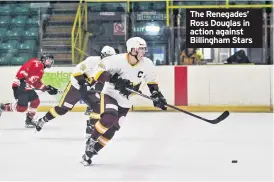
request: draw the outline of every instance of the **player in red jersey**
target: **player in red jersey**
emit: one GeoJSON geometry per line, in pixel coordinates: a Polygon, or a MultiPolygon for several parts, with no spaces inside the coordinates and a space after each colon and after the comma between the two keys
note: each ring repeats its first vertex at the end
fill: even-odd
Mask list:
{"type": "Polygon", "coordinates": [[[25,123],[25,127],[29,128],[35,126],[35,122],[33,120],[34,115],[36,114],[36,110],[40,103],[40,99],[34,89],[41,89],[42,91],[46,91],[50,94],[53,95],[57,94],[58,90],[50,85],[45,85],[41,82],[44,72],[44,68],[50,68],[54,63],[54,57],[51,55],[43,55],[40,60],[36,58],[33,58],[29,60],[20,67],[12,84],[13,94],[14,92],[14,98],[16,99],[16,103],[5,103],[7,104],[0,103],[0,116],[3,111],[14,112],[25,112],[27,111],[25,123]]]}

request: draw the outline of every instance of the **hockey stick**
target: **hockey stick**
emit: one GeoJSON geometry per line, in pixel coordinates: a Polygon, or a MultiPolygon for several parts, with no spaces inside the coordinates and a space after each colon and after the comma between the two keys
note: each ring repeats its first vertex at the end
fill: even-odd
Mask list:
{"type": "MultiPolygon", "coordinates": [[[[33,88],[29,90],[40,91],[50,91],[48,90],[41,89],[37,88],[33,88]]],[[[64,92],[65,91],[59,90],[58,89],[58,93],[60,93],[60,94],[64,92]]]]}
{"type": "MultiPolygon", "coordinates": [[[[229,112],[227,111],[223,112],[218,118],[211,120],[207,119],[202,117],[189,112],[182,109],[176,107],[172,105],[166,104],[164,105],[166,106],[176,110],[184,113],[194,117],[202,120],[212,124],[216,124],[227,118],[229,116],[229,112]]],[[[125,88],[126,90],[130,92],[138,95],[151,100],[154,101],[155,101],[155,99],[150,97],[146,95],[131,89],[127,88],[125,88]]]]}
{"type": "MultiPolygon", "coordinates": [[[[101,91],[96,90],[92,89],[87,91],[89,93],[101,93],[101,91]]],[[[33,90],[36,91],[34,90],[39,91],[47,91],[49,90],[45,90],[36,88],[33,88],[29,90],[33,90]]],[[[64,91],[62,90],[58,90],[58,93],[64,93],[64,91]]]]}

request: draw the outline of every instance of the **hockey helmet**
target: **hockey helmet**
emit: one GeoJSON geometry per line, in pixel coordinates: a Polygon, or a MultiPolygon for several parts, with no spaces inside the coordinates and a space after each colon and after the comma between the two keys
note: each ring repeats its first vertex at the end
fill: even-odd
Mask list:
{"type": "Polygon", "coordinates": [[[114,48],[106,45],[106,46],[103,47],[101,51],[101,58],[107,57],[108,56],[115,55],[116,53],[114,48]]]}
{"type": "Polygon", "coordinates": [[[127,51],[129,53],[131,52],[133,48],[137,49],[142,48],[147,48],[147,45],[145,40],[139,37],[133,37],[129,39],[128,39],[126,43],[127,51]]]}
{"type": "Polygon", "coordinates": [[[46,68],[51,68],[54,63],[54,59],[53,55],[42,55],[41,58],[42,63],[43,63],[46,68]]]}

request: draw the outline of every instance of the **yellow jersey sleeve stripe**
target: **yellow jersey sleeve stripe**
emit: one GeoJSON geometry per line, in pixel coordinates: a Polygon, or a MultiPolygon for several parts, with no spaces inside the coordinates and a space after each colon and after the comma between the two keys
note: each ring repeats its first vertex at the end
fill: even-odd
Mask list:
{"type": "Polygon", "coordinates": [[[83,73],[79,72],[75,73],[74,73],[71,75],[75,77],[78,76],[83,75],[83,73]]]}
{"type": "Polygon", "coordinates": [[[97,81],[98,79],[104,71],[100,71],[95,75],[94,80],[97,81]]]}
{"type": "Polygon", "coordinates": [[[146,84],[158,84],[158,82],[149,82],[146,84]]]}

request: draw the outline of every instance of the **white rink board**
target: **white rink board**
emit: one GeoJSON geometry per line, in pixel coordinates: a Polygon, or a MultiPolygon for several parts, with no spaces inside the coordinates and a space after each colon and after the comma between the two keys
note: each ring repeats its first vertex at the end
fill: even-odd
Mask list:
{"type": "Polygon", "coordinates": [[[14,67],[0,67],[0,77],[1,75],[0,84],[1,92],[0,97],[0,101],[5,103],[6,102],[14,101],[14,99],[12,87],[12,83],[14,79],[16,74],[20,67],[16,66],[14,67]]]}
{"type": "MultiPolygon", "coordinates": [[[[222,105],[245,106],[259,106],[257,105],[267,106],[274,105],[273,101],[273,87],[274,83],[273,74],[273,66],[263,65],[228,65],[224,66],[189,66],[187,71],[188,91],[188,106],[215,106],[222,105]]],[[[174,74],[174,66],[156,66],[155,69],[159,79],[160,88],[170,105],[175,103],[175,84],[181,84],[179,83],[175,83],[174,74]]],[[[19,67],[0,67],[0,75],[3,79],[0,80],[0,84],[2,92],[0,95],[0,101],[5,102],[9,102],[14,100],[11,85],[17,71],[19,67]]],[[[41,101],[41,105],[53,105],[58,102],[55,97],[46,93],[40,94],[41,101]]],[[[152,106],[151,101],[138,97],[134,98],[135,106],[152,106]]],[[[54,73],[59,72],[72,72],[73,67],[54,67],[45,71],[54,73]]],[[[149,94],[148,90],[145,86],[144,93],[149,94]]]]}
{"type": "Polygon", "coordinates": [[[188,67],[188,105],[209,105],[210,103],[210,67],[204,66],[190,66],[192,67],[188,67]]]}
{"type": "Polygon", "coordinates": [[[201,66],[193,67],[195,66],[188,67],[188,101],[189,105],[234,105],[240,106],[247,105],[245,106],[262,105],[270,105],[271,87],[271,67],[267,66],[259,65],[261,66],[251,65],[246,66],[240,65],[238,66],[233,65],[229,66],[201,66]]]}
{"type": "MultiPolygon", "coordinates": [[[[168,66],[158,66],[160,67],[155,67],[155,73],[157,76],[158,81],[159,79],[159,87],[162,93],[165,97],[168,103],[172,103],[176,102],[174,100],[174,67],[168,66]]],[[[136,104],[133,105],[135,106],[153,106],[152,101],[149,100],[139,96],[137,96],[132,98],[132,99],[136,104]]],[[[145,85],[143,85],[142,90],[143,93],[147,95],[151,95],[150,94],[148,87],[145,85]]]]}

